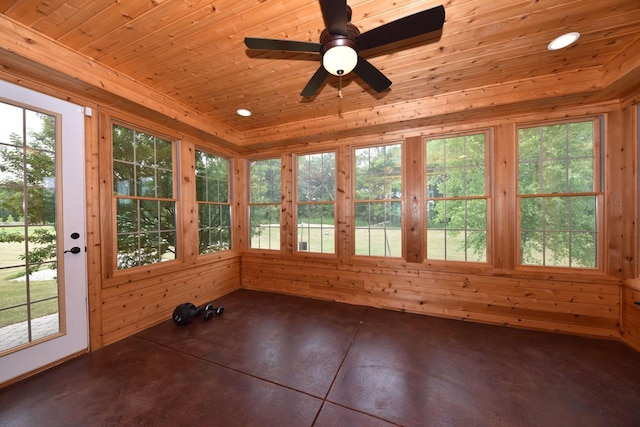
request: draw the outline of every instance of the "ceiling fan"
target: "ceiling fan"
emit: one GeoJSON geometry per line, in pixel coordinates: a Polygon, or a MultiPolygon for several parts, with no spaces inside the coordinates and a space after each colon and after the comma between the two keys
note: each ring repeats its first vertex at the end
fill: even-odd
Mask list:
{"type": "Polygon", "coordinates": [[[246,37],[244,41],[248,49],[319,53],[323,56],[321,65],[301,92],[301,96],[314,96],[328,75],[343,76],[353,71],[365,82],[377,92],[381,92],[391,86],[391,81],[379,70],[358,53],[442,29],[445,18],[445,11],[442,5],[398,19],[361,34],[357,27],[350,22],[352,13],[351,8],[346,4],[346,0],[319,0],[326,28],[321,33],[319,43],[298,41],[246,37]]]}

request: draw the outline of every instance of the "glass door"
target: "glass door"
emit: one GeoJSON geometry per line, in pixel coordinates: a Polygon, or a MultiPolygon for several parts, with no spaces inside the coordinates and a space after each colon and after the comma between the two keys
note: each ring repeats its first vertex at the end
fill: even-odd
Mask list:
{"type": "Polygon", "coordinates": [[[86,267],[84,217],[84,117],[81,107],[0,81],[0,383],[4,382],[55,363],[59,360],[87,349],[86,267]]]}

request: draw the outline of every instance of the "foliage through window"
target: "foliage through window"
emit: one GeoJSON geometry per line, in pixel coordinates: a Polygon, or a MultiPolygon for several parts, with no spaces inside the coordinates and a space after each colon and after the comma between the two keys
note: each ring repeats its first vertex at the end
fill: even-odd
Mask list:
{"type": "Polygon", "coordinates": [[[483,133],[426,140],[426,201],[427,223],[427,259],[483,262],[487,262],[487,208],[488,204],[487,167],[487,135],[483,133]]]}
{"type": "Polygon", "coordinates": [[[315,154],[302,155],[297,157],[297,228],[298,250],[302,251],[324,253],[335,253],[335,184],[336,180],[335,173],[336,164],[335,159],[335,151],[315,154]]]}
{"type": "Polygon", "coordinates": [[[5,120],[0,128],[0,284],[1,293],[0,304],[0,327],[18,323],[29,324],[26,340],[30,341],[38,334],[33,335],[31,320],[59,312],[59,294],[56,276],[57,263],[56,178],[56,134],[57,120],[55,116],[0,102],[0,112],[5,120]],[[44,271],[39,279],[35,276],[36,271],[44,271]]]}
{"type": "Polygon", "coordinates": [[[402,191],[402,144],[397,144],[355,149],[355,196],[354,205],[355,227],[355,255],[402,257],[401,205],[402,191]]]}
{"type": "Polygon", "coordinates": [[[281,159],[276,159],[251,161],[250,166],[250,231],[251,235],[250,248],[280,250],[280,210],[282,194],[281,185],[281,159]]]}
{"type": "Polygon", "coordinates": [[[231,223],[229,189],[229,159],[213,155],[196,149],[196,196],[198,204],[199,248],[199,254],[205,254],[230,249],[231,245],[231,223]]]}
{"type": "Polygon", "coordinates": [[[520,128],[518,134],[520,232],[520,263],[528,265],[596,268],[598,264],[598,219],[600,215],[600,185],[598,128],[596,119],[579,122],[520,128]]]}
{"type": "Polygon", "coordinates": [[[117,269],[123,269],[168,261],[176,258],[176,207],[177,203],[174,174],[174,142],[117,124],[112,124],[113,190],[116,211],[117,269]]]}

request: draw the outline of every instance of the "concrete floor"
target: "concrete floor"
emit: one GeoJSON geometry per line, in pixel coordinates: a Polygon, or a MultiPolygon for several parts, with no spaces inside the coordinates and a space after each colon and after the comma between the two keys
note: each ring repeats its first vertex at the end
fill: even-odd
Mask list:
{"type": "Polygon", "coordinates": [[[240,289],[214,302],[225,307],[224,315],[207,322],[199,318],[183,328],[169,320],[129,338],[66,363],[27,380],[0,390],[0,425],[5,426],[296,426],[640,426],[640,354],[619,342],[505,328],[240,289]]]}

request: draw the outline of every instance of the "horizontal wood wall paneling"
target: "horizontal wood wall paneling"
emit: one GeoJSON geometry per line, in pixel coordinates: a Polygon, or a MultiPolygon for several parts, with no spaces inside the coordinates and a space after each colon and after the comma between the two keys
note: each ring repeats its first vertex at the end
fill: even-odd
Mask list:
{"type": "Polygon", "coordinates": [[[423,268],[390,268],[351,266],[340,263],[337,269],[335,263],[307,262],[304,269],[295,261],[275,258],[243,256],[242,266],[243,287],[295,294],[338,301],[404,310],[413,312],[523,326],[533,325],[537,328],[612,337],[619,336],[618,330],[620,314],[619,285],[592,285],[551,282],[543,279],[538,280],[497,277],[477,277],[453,273],[434,273],[423,268]]]}
{"type": "Polygon", "coordinates": [[[196,302],[202,299],[202,295],[194,294],[195,287],[186,286],[191,282],[201,284],[214,284],[218,282],[226,282],[229,278],[239,276],[239,259],[235,258],[224,262],[204,265],[190,269],[186,272],[168,277],[163,277],[159,280],[155,279],[144,279],[116,288],[110,288],[103,291],[103,309],[106,313],[112,310],[118,310],[126,308],[135,310],[137,306],[146,302],[154,305],[163,298],[180,296],[181,292],[189,294],[196,302]],[[173,293],[173,295],[166,294],[173,293]]]}
{"type": "MultiPolygon", "coordinates": [[[[598,70],[586,70],[579,77],[567,75],[549,76],[543,79],[528,80],[501,85],[495,87],[470,90],[459,93],[437,95],[427,98],[352,112],[323,117],[311,117],[302,124],[285,124],[249,132],[245,132],[242,144],[246,146],[263,144],[276,140],[293,140],[311,136],[317,140],[323,140],[323,135],[361,129],[375,132],[379,127],[388,126],[392,129],[402,126],[415,125],[413,121],[424,120],[436,121],[439,116],[486,108],[497,108],[504,106],[512,111],[516,111],[519,99],[530,101],[534,97],[547,102],[546,109],[554,107],[554,101],[549,101],[549,98],[558,99],[558,102],[576,101],[571,82],[584,79],[593,82],[600,78],[598,70]]],[[[584,94],[577,94],[578,99],[589,96],[594,92],[588,92],[584,94]]],[[[520,113],[527,111],[524,107],[520,113]]],[[[578,81],[577,86],[583,87],[578,81]]]]}
{"type": "Polygon", "coordinates": [[[197,305],[213,300],[238,288],[240,281],[239,259],[235,259],[219,267],[208,266],[208,268],[195,274],[182,275],[166,282],[143,285],[137,284],[131,284],[129,290],[121,289],[122,294],[115,294],[113,289],[109,289],[108,295],[104,295],[103,306],[103,341],[105,345],[109,344],[153,325],[171,318],[171,313],[176,306],[185,302],[191,302],[197,305]]]}
{"type": "Polygon", "coordinates": [[[623,315],[622,319],[623,329],[623,333],[622,335],[625,342],[640,352],[640,305],[636,304],[636,302],[640,302],[640,289],[636,289],[629,287],[623,287],[622,293],[623,305],[622,309],[623,315]]]}

